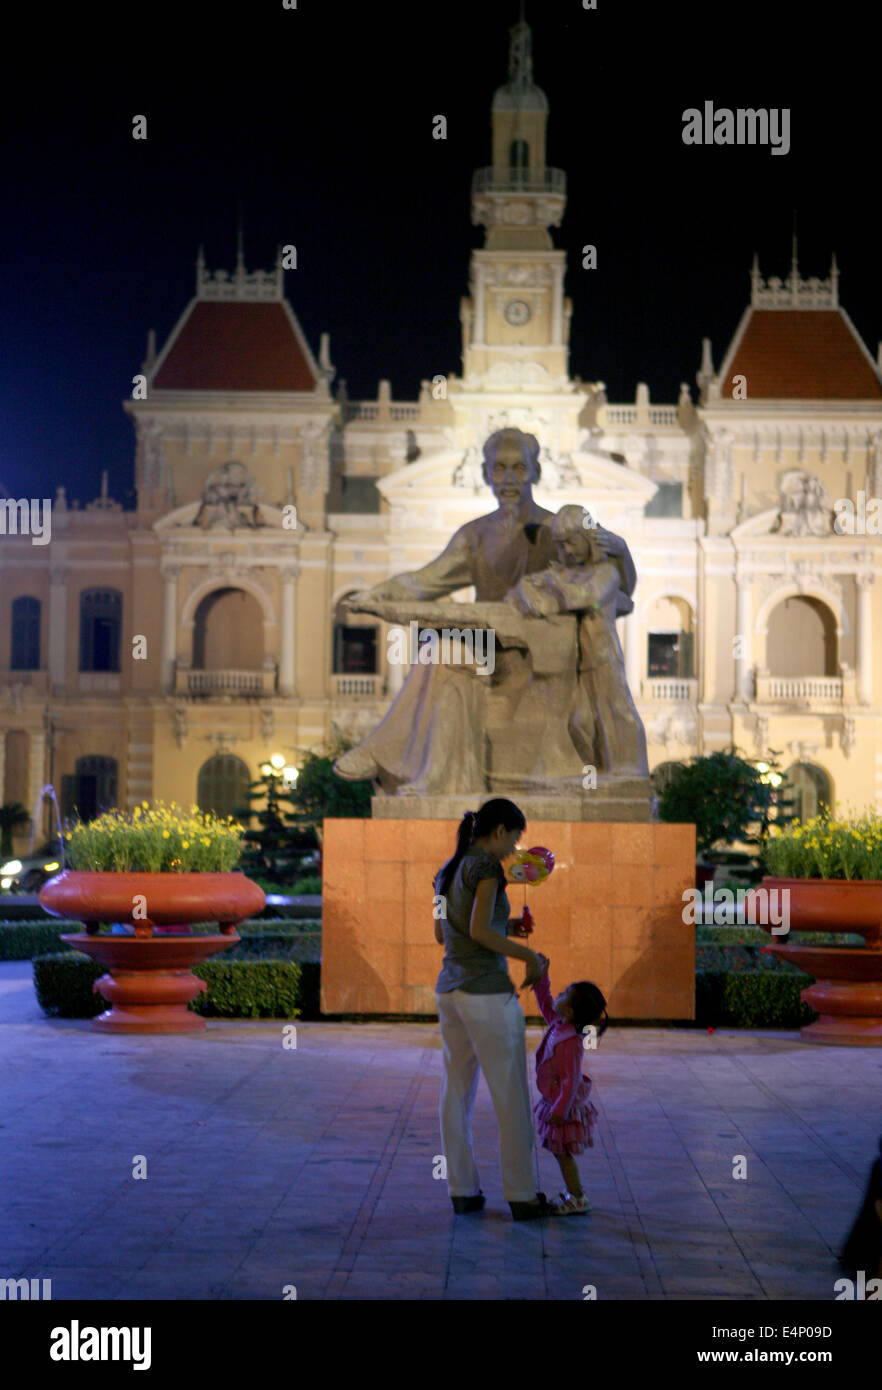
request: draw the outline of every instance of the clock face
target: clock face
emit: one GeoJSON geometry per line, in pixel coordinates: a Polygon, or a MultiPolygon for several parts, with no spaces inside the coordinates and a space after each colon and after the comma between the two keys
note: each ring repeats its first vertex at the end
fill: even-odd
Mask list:
{"type": "Polygon", "coordinates": [[[522,300],[514,300],[507,303],[504,313],[505,317],[509,324],[516,326],[522,326],[531,318],[531,310],[528,304],[522,300]]]}

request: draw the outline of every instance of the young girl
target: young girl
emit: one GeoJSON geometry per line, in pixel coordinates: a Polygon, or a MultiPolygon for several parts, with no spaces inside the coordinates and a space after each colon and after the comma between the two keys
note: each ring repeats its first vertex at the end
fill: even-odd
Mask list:
{"type": "Polygon", "coordinates": [[[608,1026],[605,998],[596,985],[582,980],[572,984],[552,1000],[546,957],[540,957],[546,966],[542,977],[533,987],[542,1016],[549,1026],[536,1052],[537,1084],[541,1097],[533,1109],[541,1144],[557,1158],[567,1188],[552,1204],[554,1215],[586,1214],[591,1207],[583,1192],[574,1156],[593,1146],[592,1127],[598,1112],[589,1099],[591,1080],[582,1074],[583,1030],[593,1024],[598,1038],[608,1026]]]}

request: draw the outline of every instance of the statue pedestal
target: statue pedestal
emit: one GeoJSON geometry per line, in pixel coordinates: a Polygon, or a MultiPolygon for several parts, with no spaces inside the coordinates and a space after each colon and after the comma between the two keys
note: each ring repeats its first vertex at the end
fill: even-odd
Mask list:
{"type": "MultiPolygon", "coordinates": [[[[516,797],[528,820],[525,843],[545,845],[556,854],[556,870],[536,888],[510,884],[507,893],[514,916],[528,903],[537,925],[527,943],[549,956],[553,991],[581,978],[594,981],[606,995],[613,1019],[694,1019],[694,926],[683,923],[683,893],[694,888],[695,832],[693,825],[614,823],[532,817],[528,796],[516,797]]],[[[437,1015],[435,988],[444,950],[434,939],[433,876],[454,851],[456,831],[462,812],[487,799],[487,793],[454,798],[455,815],[448,818],[325,819],[323,838],[323,931],[321,1009],[326,1014],[437,1015]]],[[[539,1016],[532,992],[518,996],[527,1015],[539,1016]]],[[[524,976],[520,962],[510,961],[510,977],[519,986],[524,976]]],[[[377,798],[395,804],[418,799],[377,798]]],[[[596,792],[584,792],[581,800],[588,804],[596,792]]]]}
{"type": "Polygon", "coordinates": [[[451,820],[458,822],[466,810],[475,810],[492,797],[508,797],[522,810],[530,828],[532,822],[649,823],[651,790],[648,778],[601,779],[595,789],[583,790],[580,779],[574,777],[570,788],[562,791],[558,783],[555,788],[538,786],[527,792],[522,791],[523,780],[512,790],[498,784],[492,792],[484,790],[452,796],[379,795],[372,798],[371,807],[373,820],[451,820]]]}

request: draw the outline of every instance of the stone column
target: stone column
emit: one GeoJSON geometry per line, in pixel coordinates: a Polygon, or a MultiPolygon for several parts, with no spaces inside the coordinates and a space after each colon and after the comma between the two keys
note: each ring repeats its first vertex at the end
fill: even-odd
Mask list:
{"type": "Polygon", "coordinates": [[[636,606],[634,611],[623,618],[624,630],[624,656],[627,682],[633,699],[638,700],[641,694],[640,682],[642,629],[636,606]]]}
{"type": "Polygon", "coordinates": [[[473,341],[479,345],[485,343],[485,277],[484,266],[478,265],[475,270],[474,337],[473,341]]]}
{"type": "Polygon", "coordinates": [[[50,694],[63,694],[66,682],[66,658],[68,622],[67,617],[67,583],[70,571],[60,568],[52,568],[50,573],[48,646],[48,658],[50,694]]]}
{"type": "Polygon", "coordinates": [[[169,565],[162,570],[164,588],[163,593],[161,676],[163,692],[169,693],[173,692],[175,681],[175,668],[177,653],[177,615],[178,581],[181,566],[169,565]]]}
{"type": "Polygon", "coordinates": [[[869,571],[856,575],[856,583],[858,588],[856,633],[857,645],[857,692],[859,704],[872,704],[873,694],[872,618],[871,589],[875,575],[869,571]]]}
{"type": "Polygon", "coordinates": [[[740,639],[737,649],[740,654],[736,656],[736,673],[735,694],[737,699],[746,700],[751,699],[750,680],[752,661],[752,636],[751,631],[752,609],[749,579],[744,575],[737,575],[736,639],[740,639]]]}
{"type": "Polygon", "coordinates": [[[552,294],[551,317],[551,344],[558,347],[562,341],[562,298],[563,266],[555,265],[552,269],[552,294]]]}
{"type": "Polygon", "coordinates": [[[46,741],[45,733],[41,730],[29,732],[28,804],[26,809],[33,815],[36,807],[37,822],[36,833],[38,838],[42,838],[43,831],[41,823],[42,807],[39,803],[41,790],[45,782],[45,763],[46,741]]]}
{"type": "Polygon", "coordinates": [[[279,693],[284,696],[295,696],[296,579],[299,571],[298,564],[290,564],[280,567],[281,593],[279,666],[279,693]]]}
{"type": "Polygon", "coordinates": [[[0,728],[0,804],[4,804],[7,799],[5,791],[5,770],[6,748],[6,731],[0,728]]]}

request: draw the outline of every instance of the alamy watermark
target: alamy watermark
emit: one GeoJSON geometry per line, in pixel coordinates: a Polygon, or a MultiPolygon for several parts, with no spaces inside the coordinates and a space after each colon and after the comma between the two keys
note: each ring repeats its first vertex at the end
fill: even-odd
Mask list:
{"type": "Polygon", "coordinates": [[[697,888],[685,890],[682,895],[683,906],[682,919],[685,925],[730,925],[743,924],[770,926],[772,935],[786,935],[790,930],[790,889],[722,889],[714,890],[712,883],[707,882],[703,891],[697,888]]]}
{"type": "Polygon", "coordinates": [[[20,499],[2,498],[0,502],[0,535],[30,535],[32,545],[47,545],[51,539],[51,499],[20,499]]]}
{"type": "Polygon", "coordinates": [[[872,496],[868,499],[865,490],[858,490],[855,503],[849,498],[835,499],[833,507],[835,517],[833,528],[838,535],[882,535],[882,499],[872,496]]]}
{"type": "Polygon", "coordinates": [[[772,155],[786,155],[790,149],[790,108],[734,109],[722,108],[715,110],[713,101],[704,101],[703,109],[689,108],[682,112],[684,127],[682,134],[683,143],[689,145],[770,145],[772,155]]]}
{"type": "Polygon", "coordinates": [[[460,629],[456,628],[422,629],[416,620],[411,620],[408,630],[401,626],[392,627],[387,634],[388,648],[387,659],[390,665],[474,665],[478,675],[491,675],[495,669],[495,631],[491,629],[460,629]]]}

